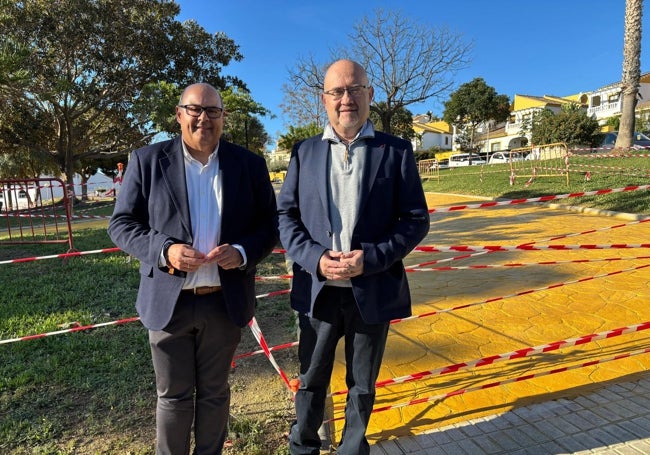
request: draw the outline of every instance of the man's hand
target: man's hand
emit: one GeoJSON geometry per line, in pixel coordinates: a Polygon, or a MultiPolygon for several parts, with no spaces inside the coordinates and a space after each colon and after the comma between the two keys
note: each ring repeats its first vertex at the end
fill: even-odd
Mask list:
{"type": "Polygon", "coordinates": [[[193,272],[206,262],[206,255],[190,246],[190,245],[179,243],[177,243],[170,246],[167,252],[167,258],[168,266],[170,266],[177,270],[187,272],[193,272]]]}
{"type": "Polygon", "coordinates": [[[319,273],[326,278],[330,280],[348,280],[353,277],[363,274],[363,250],[354,250],[348,253],[337,252],[328,250],[321,257],[319,263],[319,273]]]}
{"type": "Polygon", "coordinates": [[[229,244],[222,244],[215,248],[206,255],[206,263],[211,263],[216,262],[222,269],[234,269],[243,265],[243,257],[238,249],[229,244]]]}

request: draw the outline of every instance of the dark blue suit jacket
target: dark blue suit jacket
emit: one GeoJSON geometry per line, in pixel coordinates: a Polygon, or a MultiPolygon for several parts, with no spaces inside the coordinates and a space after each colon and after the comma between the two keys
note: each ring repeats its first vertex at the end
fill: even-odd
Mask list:
{"type": "MultiPolygon", "coordinates": [[[[139,260],[141,279],[136,304],[137,310],[145,327],[159,331],[169,323],[185,277],[170,275],[167,268],[159,268],[159,258],[164,242],[169,239],[189,244],[193,241],[184,166],[181,137],[171,140],[157,143],[132,152],[126,169],[114,212],[109,223],[108,232],[115,245],[139,260]]],[[[222,182],[221,243],[240,244],[246,252],[247,262],[245,269],[219,270],[224,297],[229,315],[233,322],[243,328],[254,315],[256,264],[269,254],[277,242],[277,218],[275,197],[264,158],[221,139],[218,151],[222,182]]]]}
{"type": "MultiPolygon", "coordinates": [[[[362,249],[364,254],[364,274],[351,280],[354,295],[363,319],[368,323],[379,323],[411,315],[411,298],[402,260],[427,235],[429,228],[428,209],[410,142],[376,131],[374,139],[366,139],[367,148],[360,200],[359,214],[352,238],[352,249],[362,249]]],[[[316,298],[324,286],[325,278],[318,273],[319,259],[325,251],[332,248],[331,226],[328,213],[328,143],[319,135],[297,144],[294,148],[286,177],[278,199],[280,239],[290,258],[294,260],[291,302],[295,311],[311,315],[316,298]]]]}

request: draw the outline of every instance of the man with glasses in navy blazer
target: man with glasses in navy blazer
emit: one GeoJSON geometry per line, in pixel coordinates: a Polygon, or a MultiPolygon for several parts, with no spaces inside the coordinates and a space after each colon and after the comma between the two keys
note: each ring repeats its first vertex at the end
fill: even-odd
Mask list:
{"type": "Polygon", "coordinates": [[[230,398],[228,379],[232,359],[241,336],[241,328],[247,325],[254,313],[256,265],[271,252],[277,241],[277,217],[275,196],[264,158],[238,146],[221,139],[224,122],[222,97],[210,84],[200,83],[186,87],[176,108],[176,119],[181,128],[181,136],[136,150],[131,155],[108,230],[110,236],[116,245],[140,261],[140,284],[136,306],[142,322],[148,329],[158,397],[156,413],[157,431],[156,454],[161,455],[186,455],[190,452],[192,424],[194,428],[194,454],[220,454],[226,438],[230,398]]]}
{"type": "Polygon", "coordinates": [[[278,199],[280,239],[294,263],[291,305],[298,312],[300,332],[299,346],[300,386],[295,397],[296,420],[289,433],[290,454],[318,454],[321,443],[318,431],[324,417],[325,404],[338,339],[345,338],[346,381],[348,390],[343,431],[337,453],[341,455],[368,455],[369,447],[365,434],[375,398],[375,386],[382,360],[390,320],[411,315],[410,293],[402,260],[427,234],[429,227],[428,209],[410,142],[375,130],[368,118],[374,93],[365,71],[357,62],[341,59],[331,65],[326,72],[322,97],[329,121],[323,133],[295,145],[285,180],[278,199]]]}

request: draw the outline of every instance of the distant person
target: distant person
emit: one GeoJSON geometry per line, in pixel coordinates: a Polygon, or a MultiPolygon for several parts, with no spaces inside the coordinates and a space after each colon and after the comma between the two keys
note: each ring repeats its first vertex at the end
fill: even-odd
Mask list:
{"type": "Polygon", "coordinates": [[[338,455],[367,455],[370,447],[365,435],[375,397],[375,387],[384,351],[390,320],[411,315],[411,298],[402,259],[426,236],[429,228],[428,210],[410,142],[376,131],[368,119],[373,93],[365,71],[359,64],[349,60],[341,60],[332,64],[326,72],[322,99],[329,121],[323,133],[295,145],[278,203],[281,242],[294,262],[291,306],[298,312],[300,332],[299,340],[300,386],[295,398],[296,420],[289,433],[290,454],[318,454],[321,443],[318,431],[324,417],[325,404],[338,340],[345,337],[347,398],[344,430],[337,451],[338,455]]]}
{"type": "Polygon", "coordinates": [[[108,229],[109,235],[116,245],[140,261],[140,284],[136,306],[143,324],[148,329],[158,397],[156,415],[158,455],[184,455],[190,452],[191,429],[194,424],[195,454],[221,454],[226,437],[229,414],[230,390],[228,381],[231,362],[243,328],[254,315],[256,265],[271,252],[277,241],[277,217],[275,196],[264,159],[248,150],[221,139],[224,122],[222,97],[215,88],[203,82],[186,87],[176,108],[176,119],[181,128],[181,135],[171,140],[157,143],[132,152],[108,229]]]}

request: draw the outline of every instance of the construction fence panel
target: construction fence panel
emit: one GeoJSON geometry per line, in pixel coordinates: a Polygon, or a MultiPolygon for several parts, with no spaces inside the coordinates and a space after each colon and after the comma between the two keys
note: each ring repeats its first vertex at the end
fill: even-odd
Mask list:
{"type": "Polygon", "coordinates": [[[0,245],[19,244],[47,244],[51,243],[68,245],[68,252],[74,252],[71,223],[71,200],[65,185],[63,181],[57,178],[35,178],[33,179],[12,179],[0,180],[0,245]]]}
{"type": "Polygon", "coordinates": [[[528,146],[511,150],[512,154],[516,152],[526,157],[523,161],[512,162],[511,168],[512,178],[519,177],[525,177],[531,179],[544,177],[559,178],[565,178],[567,186],[569,182],[568,148],[565,142],[548,144],[528,146]]]}

